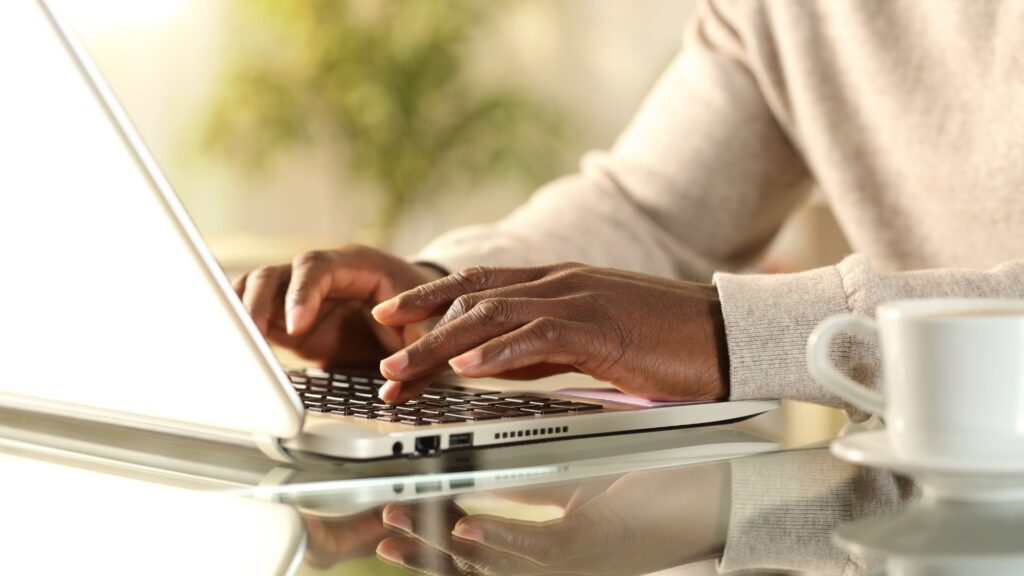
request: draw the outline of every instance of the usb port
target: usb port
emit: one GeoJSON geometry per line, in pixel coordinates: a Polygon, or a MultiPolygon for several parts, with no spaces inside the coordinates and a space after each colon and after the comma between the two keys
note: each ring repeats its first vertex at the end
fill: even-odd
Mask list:
{"type": "Polygon", "coordinates": [[[449,436],[449,447],[454,448],[470,446],[472,445],[472,433],[462,433],[458,434],[453,434],[449,436]]]}

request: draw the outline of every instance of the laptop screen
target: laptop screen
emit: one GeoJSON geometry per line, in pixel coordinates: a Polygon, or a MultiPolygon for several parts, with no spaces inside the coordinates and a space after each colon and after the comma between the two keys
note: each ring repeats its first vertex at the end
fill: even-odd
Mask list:
{"type": "Polygon", "coordinates": [[[147,151],[73,37],[66,41],[51,22],[42,2],[0,2],[0,159],[0,259],[5,269],[0,294],[4,307],[0,353],[0,404],[96,416],[114,416],[232,434],[290,437],[301,427],[301,408],[268,350],[239,306],[147,151]]]}

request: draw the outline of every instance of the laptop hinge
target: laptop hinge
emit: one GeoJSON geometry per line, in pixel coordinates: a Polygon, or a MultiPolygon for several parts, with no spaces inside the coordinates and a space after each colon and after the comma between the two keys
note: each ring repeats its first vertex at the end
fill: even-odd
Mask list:
{"type": "Polygon", "coordinates": [[[262,453],[272,460],[284,463],[294,463],[295,459],[281,444],[280,438],[269,436],[258,436],[254,435],[253,439],[256,445],[262,453]]]}

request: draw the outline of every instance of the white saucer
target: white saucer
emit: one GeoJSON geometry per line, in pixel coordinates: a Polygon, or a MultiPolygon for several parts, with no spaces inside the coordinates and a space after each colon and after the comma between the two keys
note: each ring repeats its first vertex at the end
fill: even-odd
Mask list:
{"type": "Polygon", "coordinates": [[[1024,500],[1024,462],[1008,462],[998,467],[982,468],[972,464],[944,461],[909,460],[898,457],[893,450],[886,431],[879,430],[853,434],[834,440],[831,445],[831,453],[838,458],[865,466],[888,469],[898,474],[910,477],[921,485],[925,496],[939,500],[962,501],[995,501],[1024,500]]]}

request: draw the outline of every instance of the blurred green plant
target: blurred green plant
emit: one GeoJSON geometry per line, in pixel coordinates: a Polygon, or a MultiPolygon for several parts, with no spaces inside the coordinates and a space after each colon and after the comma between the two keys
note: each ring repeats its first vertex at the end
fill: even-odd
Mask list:
{"type": "Polygon", "coordinates": [[[236,4],[241,16],[265,36],[266,42],[238,59],[221,87],[205,128],[205,148],[251,169],[263,167],[280,150],[310,141],[313,134],[336,133],[344,140],[350,172],[375,184],[383,195],[379,226],[385,239],[392,233],[404,209],[456,185],[469,186],[498,177],[514,177],[532,188],[559,171],[568,123],[562,114],[510,87],[482,88],[466,74],[471,40],[501,3],[474,0],[243,0],[236,4]]]}

